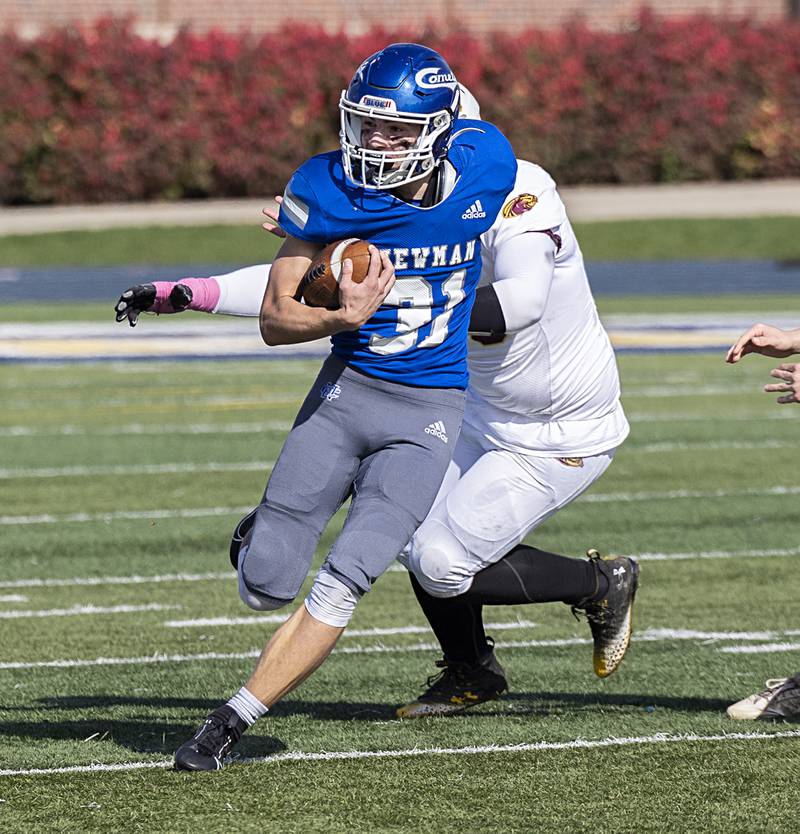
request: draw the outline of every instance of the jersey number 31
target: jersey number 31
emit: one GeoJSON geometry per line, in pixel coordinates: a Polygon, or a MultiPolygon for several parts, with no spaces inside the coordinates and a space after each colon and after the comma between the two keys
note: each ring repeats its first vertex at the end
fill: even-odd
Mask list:
{"type": "Polygon", "coordinates": [[[442,345],[447,335],[449,322],[454,307],[465,298],[464,285],[467,271],[463,269],[451,274],[442,284],[442,291],[447,300],[441,312],[433,318],[434,293],[431,283],[420,277],[398,278],[394,286],[384,301],[384,305],[398,307],[396,335],[388,336],[371,335],[369,350],[380,355],[397,354],[415,346],[424,348],[442,345]],[[429,333],[418,342],[419,330],[432,322],[429,333]]]}

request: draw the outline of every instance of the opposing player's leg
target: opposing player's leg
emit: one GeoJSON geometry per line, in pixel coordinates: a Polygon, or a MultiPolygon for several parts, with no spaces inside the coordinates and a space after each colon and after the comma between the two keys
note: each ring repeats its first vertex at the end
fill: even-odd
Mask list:
{"type": "MultiPolygon", "coordinates": [[[[580,495],[603,474],[613,459],[613,451],[584,458],[556,458],[525,455],[493,447],[477,458],[445,497],[437,503],[412,539],[409,562],[422,587],[434,597],[452,597],[466,594],[477,583],[481,591],[488,591],[489,583],[478,578],[480,572],[499,562],[520,544],[526,535],[580,495]]],[[[498,577],[507,573],[505,568],[495,571],[498,578],[493,584],[495,592],[507,597],[491,604],[554,601],[573,589],[578,600],[590,570],[578,566],[566,582],[560,577],[575,560],[533,549],[541,554],[540,571],[515,589],[498,577]]],[[[477,601],[478,591],[471,597],[477,601]]]]}
{"type": "MultiPolygon", "coordinates": [[[[440,671],[428,678],[425,692],[415,704],[416,717],[426,714],[440,714],[438,704],[447,703],[454,712],[471,705],[498,697],[507,689],[506,675],[494,655],[492,639],[485,635],[481,605],[447,599],[447,604],[423,590],[413,572],[409,572],[412,588],[425,615],[444,652],[444,659],[435,662],[440,671]]],[[[429,516],[434,512],[436,507],[453,491],[459,481],[485,452],[478,439],[462,432],[455,449],[453,457],[429,516]]],[[[399,559],[410,571],[409,561],[411,546],[411,542],[399,559]]],[[[405,718],[402,707],[397,714],[405,718]]]]}
{"type": "Polygon", "coordinates": [[[399,718],[413,718],[461,712],[470,707],[500,697],[508,688],[505,671],[494,654],[494,640],[485,634],[482,611],[483,605],[462,601],[458,598],[444,599],[433,597],[423,590],[414,574],[410,572],[412,587],[419,603],[443,650],[443,659],[435,661],[440,672],[428,677],[422,694],[396,711],[399,718]]]}
{"type": "MultiPolygon", "coordinates": [[[[630,612],[636,588],[637,566],[630,560],[601,560],[594,554],[587,562],[518,544],[528,533],[590,486],[608,467],[614,452],[578,460],[523,456],[495,449],[481,456],[442,501],[437,504],[412,541],[410,565],[416,576],[411,580],[418,599],[443,648],[447,665],[452,667],[453,677],[470,679],[472,693],[483,688],[490,698],[493,687],[499,687],[491,643],[483,632],[481,610],[482,604],[521,604],[533,602],[561,601],[586,611],[594,637],[594,664],[596,673],[604,677],[619,666],[630,636],[630,612]],[[620,589],[619,576],[625,579],[620,589]]],[[[397,713],[402,717],[457,711],[470,704],[455,690],[445,674],[436,686],[397,713]]]]}

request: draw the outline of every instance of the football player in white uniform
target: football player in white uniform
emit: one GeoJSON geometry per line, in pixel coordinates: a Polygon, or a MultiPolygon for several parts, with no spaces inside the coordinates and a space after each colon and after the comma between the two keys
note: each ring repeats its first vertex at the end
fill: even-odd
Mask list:
{"type": "Polygon", "coordinates": [[[505,689],[505,678],[482,628],[481,605],[561,601],[585,610],[594,636],[594,670],[602,678],[616,670],[626,650],[631,631],[631,608],[638,580],[638,566],[631,559],[601,559],[593,550],[587,563],[520,544],[526,535],[593,484],[610,464],[616,448],[629,433],[620,398],[619,380],[613,351],[593,302],[579,246],[551,177],[538,166],[520,160],[515,189],[493,227],[483,237],[484,266],[481,283],[493,285],[502,317],[492,334],[473,335],[470,350],[470,382],[462,434],[436,504],[412,540],[407,556],[416,595],[446,653],[443,669],[421,697],[397,711],[401,718],[458,711],[505,689]]]}
{"type": "MultiPolygon", "coordinates": [[[[607,468],[629,429],[620,401],[619,380],[613,350],[596,310],[577,241],[552,178],[539,166],[519,160],[516,185],[491,229],[482,236],[483,272],[474,310],[469,360],[470,380],[462,432],[434,507],[409,544],[402,560],[410,570],[415,593],[444,651],[440,674],[428,679],[427,691],[397,711],[402,718],[453,713],[498,696],[507,688],[506,679],[482,626],[482,605],[561,601],[585,613],[594,637],[594,673],[603,678],[616,670],[625,655],[631,632],[631,612],[638,581],[638,566],[633,559],[601,557],[591,550],[587,560],[558,555],[520,544],[526,535],[592,485],[607,468]]],[[[124,291],[116,307],[117,319],[135,325],[139,312],[176,312],[185,308],[235,315],[258,315],[270,266],[259,265],[212,278],[140,285],[124,291]]],[[[245,518],[234,536],[233,556],[250,526],[245,518]]],[[[273,212],[264,228],[280,235],[273,212]]]]}

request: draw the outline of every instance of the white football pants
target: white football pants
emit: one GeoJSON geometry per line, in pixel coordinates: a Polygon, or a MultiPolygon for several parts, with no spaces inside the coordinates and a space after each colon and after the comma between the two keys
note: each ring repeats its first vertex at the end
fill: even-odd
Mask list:
{"type": "Polygon", "coordinates": [[[453,458],[432,509],[413,537],[401,560],[414,574],[424,589],[433,596],[448,597],[466,593],[476,573],[501,558],[522,541],[527,534],[582,493],[602,475],[613,459],[614,450],[584,458],[558,458],[516,453],[498,448],[482,437],[473,435],[465,425],[456,447],[453,458]]]}

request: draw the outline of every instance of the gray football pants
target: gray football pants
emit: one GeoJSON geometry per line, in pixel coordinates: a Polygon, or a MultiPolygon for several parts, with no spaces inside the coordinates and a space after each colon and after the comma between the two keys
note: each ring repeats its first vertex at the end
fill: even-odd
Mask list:
{"type": "Polygon", "coordinates": [[[324,567],[357,592],[365,593],[397,556],[429,511],[448,466],[460,430],[465,393],[458,389],[424,388],[401,385],[360,374],[332,355],[327,359],[302,406],[274,468],[255,518],[252,539],[240,565],[241,577],[248,589],[274,607],[293,601],[307,575],[316,545],[330,518],[352,493],[352,502],[342,530],[327,557],[324,567]]]}

